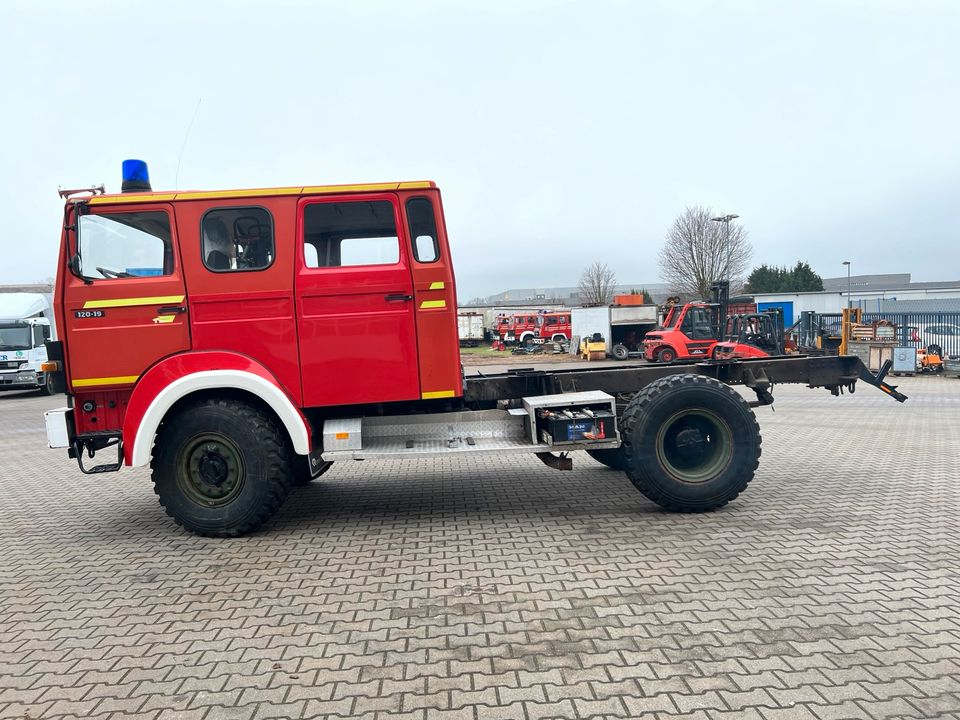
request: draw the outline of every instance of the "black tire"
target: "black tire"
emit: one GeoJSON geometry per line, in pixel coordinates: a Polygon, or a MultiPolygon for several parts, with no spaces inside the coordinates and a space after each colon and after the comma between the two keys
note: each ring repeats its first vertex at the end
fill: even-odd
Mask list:
{"type": "Polygon", "coordinates": [[[761,438],[757,421],[747,402],[733,389],[713,379],[691,374],[678,374],[656,380],[634,396],[624,412],[621,428],[626,473],[635,487],[648,498],[667,510],[682,512],[705,512],[723,506],[738,496],[753,478],[761,452],[761,438]]]}
{"type": "Polygon", "coordinates": [[[311,476],[309,465],[309,461],[307,457],[291,453],[291,467],[293,468],[292,483],[294,487],[304,486],[318,478],[329,470],[333,463],[332,461],[323,462],[319,470],[315,476],[311,476]]]}
{"type": "Polygon", "coordinates": [[[57,393],[54,387],[54,379],[53,374],[49,372],[45,374],[43,386],[41,384],[40,391],[43,396],[51,396],[57,393]]]}
{"type": "Polygon", "coordinates": [[[627,347],[621,344],[616,344],[612,349],[612,353],[613,357],[617,360],[627,360],[629,357],[629,351],[627,347]]]}
{"type": "Polygon", "coordinates": [[[659,350],[657,354],[657,362],[664,363],[670,363],[677,359],[676,351],[669,347],[664,347],[659,350]]]}
{"type": "Polygon", "coordinates": [[[625,461],[620,448],[608,449],[588,450],[587,452],[593,459],[611,469],[618,471],[624,471],[626,466],[625,461]]]}
{"type": "Polygon", "coordinates": [[[534,340],[533,336],[528,336],[523,339],[522,343],[523,347],[527,348],[531,348],[534,344],[534,340]]]}
{"type": "Polygon", "coordinates": [[[167,514],[186,529],[198,534],[213,537],[235,537],[255,530],[279,508],[290,492],[293,472],[289,462],[290,451],[286,436],[272,416],[243,402],[223,399],[205,399],[185,408],[161,424],[154,446],[151,465],[154,488],[167,514]]]}

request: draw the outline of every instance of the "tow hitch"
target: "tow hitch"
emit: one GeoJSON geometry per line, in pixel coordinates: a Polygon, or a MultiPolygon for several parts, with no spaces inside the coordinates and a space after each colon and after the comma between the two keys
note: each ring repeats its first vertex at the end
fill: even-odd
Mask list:
{"type": "MultiPolygon", "coordinates": [[[[877,374],[873,375],[865,365],[861,363],[860,379],[886,393],[899,402],[903,402],[909,398],[896,390],[897,386],[887,384],[884,380],[892,366],[892,360],[886,360],[877,374]]],[[[850,391],[853,392],[853,383],[851,383],[850,391]]]]}

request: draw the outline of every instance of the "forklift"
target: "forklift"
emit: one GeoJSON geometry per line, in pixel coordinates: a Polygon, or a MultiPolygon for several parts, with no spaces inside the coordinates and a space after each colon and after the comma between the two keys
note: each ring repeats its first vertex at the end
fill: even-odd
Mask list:
{"type": "Polygon", "coordinates": [[[763,312],[731,315],[726,321],[723,340],[715,346],[713,357],[718,360],[757,358],[785,355],[783,312],[781,308],[772,308],[763,312]]]}

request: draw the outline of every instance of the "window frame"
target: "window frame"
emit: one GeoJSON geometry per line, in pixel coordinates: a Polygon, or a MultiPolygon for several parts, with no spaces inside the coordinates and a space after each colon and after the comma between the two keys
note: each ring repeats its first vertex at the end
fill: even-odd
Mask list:
{"type": "Polygon", "coordinates": [[[203,267],[209,272],[217,274],[225,274],[255,272],[261,272],[269,269],[275,264],[277,257],[276,226],[273,215],[269,209],[262,205],[223,205],[215,207],[211,207],[204,211],[200,218],[199,250],[203,267]],[[257,209],[265,211],[270,221],[272,252],[272,256],[269,265],[257,268],[240,268],[214,269],[209,267],[206,262],[204,243],[204,223],[208,215],[213,212],[221,212],[227,210],[247,210],[250,209],[257,209]]]}
{"type": "Polygon", "coordinates": [[[441,260],[441,245],[439,235],[439,227],[437,221],[436,206],[431,196],[427,195],[415,195],[406,198],[403,205],[411,251],[411,256],[413,261],[419,264],[426,265],[435,264],[441,260]],[[433,237],[432,237],[435,256],[432,260],[425,261],[419,258],[417,245],[416,241],[418,236],[414,233],[412,225],[412,220],[409,208],[410,203],[419,200],[425,200],[430,206],[433,225],[433,237]]]}
{"type": "MultiPolygon", "coordinates": [[[[406,231],[404,209],[396,195],[380,193],[373,193],[368,195],[339,195],[333,196],[313,195],[302,198],[297,209],[296,249],[299,271],[314,273],[348,272],[360,269],[391,269],[404,268],[409,271],[410,261],[414,260],[412,251],[404,252],[403,235],[406,231]],[[307,211],[311,206],[356,203],[370,203],[374,202],[387,202],[392,209],[398,252],[397,262],[360,265],[320,265],[313,267],[307,264],[305,245],[310,244],[306,241],[307,221],[307,211]]],[[[352,238],[341,237],[341,241],[352,238]]]]}

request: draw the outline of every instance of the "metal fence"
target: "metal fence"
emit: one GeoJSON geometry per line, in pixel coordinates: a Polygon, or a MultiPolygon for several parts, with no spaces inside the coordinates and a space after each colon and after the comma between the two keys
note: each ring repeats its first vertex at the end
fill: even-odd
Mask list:
{"type": "MultiPolygon", "coordinates": [[[[939,345],[946,356],[960,356],[960,312],[916,312],[894,313],[864,313],[863,323],[885,320],[896,326],[897,346],[926,348],[932,344],[939,345]]],[[[820,318],[824,328],[838,334],[842,318],[841,314],[821,314],[820,318]]]]}

